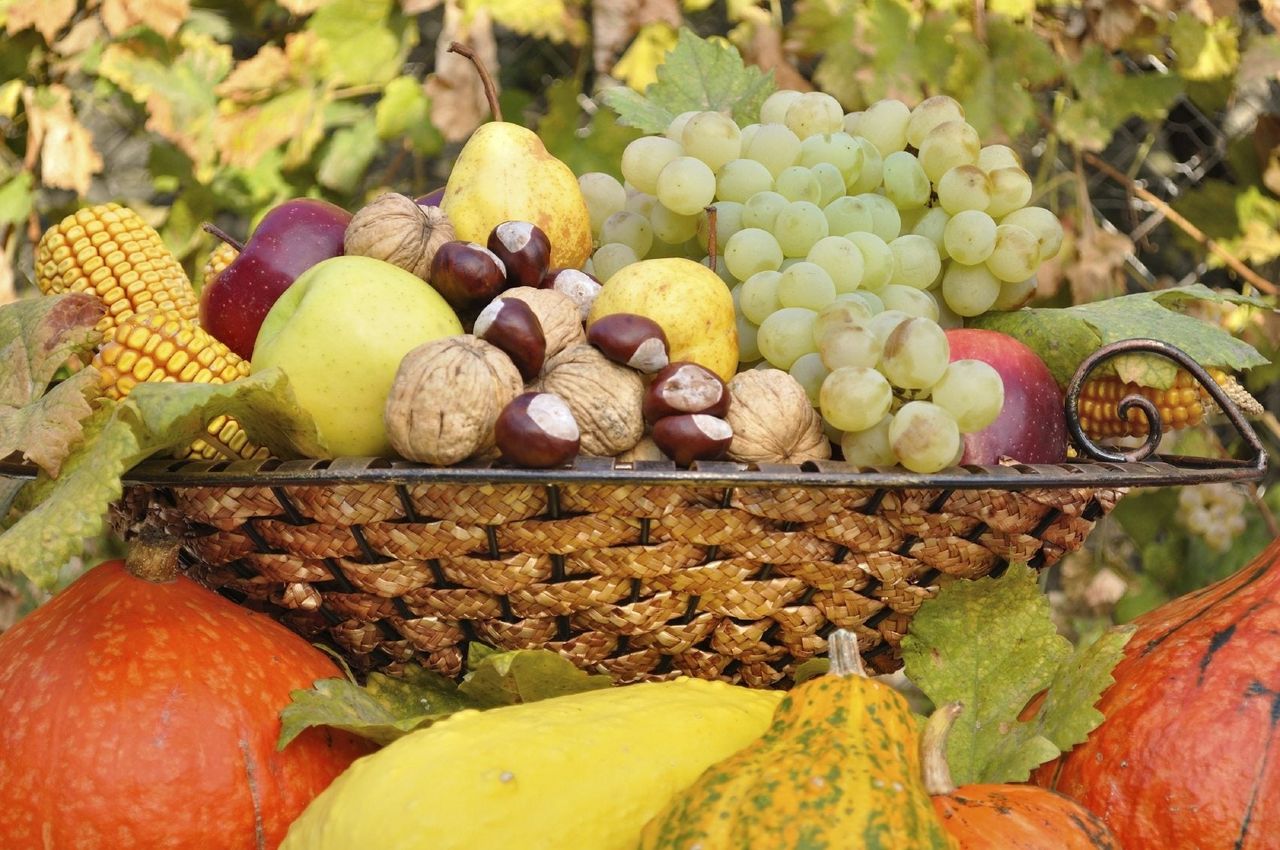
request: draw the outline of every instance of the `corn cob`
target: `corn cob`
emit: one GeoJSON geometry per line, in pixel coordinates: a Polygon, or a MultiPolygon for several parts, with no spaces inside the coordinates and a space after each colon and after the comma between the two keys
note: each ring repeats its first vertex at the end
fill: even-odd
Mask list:
{"type": "MultiPolygon", "coordinates": [[[[1194,377],[1184,370],[1178,370],[1172,387],[1163,389],[1145,387],[1133,382],[1124,382],[1114,375],[1090,378],[1082,385],[1078,409],[1080,424],[1086,435],[1093,439],[1112,437],[1146,437],[1148,426],[1142,410],[1131,409],[1124,420],[1119,417],[1118,405],[1127,395],[1141,395],[1153,402],[1160,414],[1162,424],[1165,431],[1197,426],[1207,413],[1215,412],[1217,408],[1208,392],[1198,385],[1194,377]]],[[[1246,414],[1255,415],[1261,412],[1261,406],[1233,377],[1220,369],[1208,368],[1210,376],[1226,390],[1227,394],[1246,414]]]]}
{"type": "MultiPolygon", "coordinates": [[[[105,338],[91,362],[100,372],[102,394],[117,400],[123,399],[141,382],[200,382],[223,384],[249,375],[251,365],[177,311],[152,309],[121,319],[105,338]]],[[[241,426],[229,417],[220,414],[207,425],[207,438],[198,440],[183,453],[182,457],[212,459],[227,457],[254,459],[267,457],[266,449],[249,444],[241,426]]]]}
{"type": "Polygon", "coordinates": [[[207,285],[238,256],[239,252],[235,246],[228,242],[220,242],[210,255],[203,267],[201,282],[202,287],[207,285]]]}
{"type": "Polygon", "coordinates": [[[79,210],[47,230],[37,246],[35,262],[36,282],[42,293],[87,292],[97,295],[106,304],[107,312],[97,326],[106,336],[118,322],[137,313],[157,308],[175,310],[185,318],[195,321],[199,310],[196,294],[183,268],[164,244],[159,234],[131,210],[112,202],[79,210]]]}

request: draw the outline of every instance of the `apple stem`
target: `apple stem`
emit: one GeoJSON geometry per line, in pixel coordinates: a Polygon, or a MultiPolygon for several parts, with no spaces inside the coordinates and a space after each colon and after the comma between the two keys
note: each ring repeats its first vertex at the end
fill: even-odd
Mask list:
{"type": "Polygon", "coordinates": [[[491,75],[485,65],[471,48],[459,42],[452,42],[447,52],[459,54],[469,60],[476,69],[480,77],[491,112],[495,121],[502,122],[503,118],[499,104],[497,90],[491,75]]]}
{"type": "Polygon", "coordinates": [[[705,208],[707,214],[708,224],[708,263],[711,270],[718,273],[717,266],[717,252],[718,248],[716,238],[717,208],[713,205],[705,208]]]}
{"type": "Polygon", "coordinates": [[[207,222],[202,225],[202,229],[223,242],[232,245],[238,252],[242,252],[245,246],[243,242],[235,239],[220,228],[214,224],[207,222]]]}

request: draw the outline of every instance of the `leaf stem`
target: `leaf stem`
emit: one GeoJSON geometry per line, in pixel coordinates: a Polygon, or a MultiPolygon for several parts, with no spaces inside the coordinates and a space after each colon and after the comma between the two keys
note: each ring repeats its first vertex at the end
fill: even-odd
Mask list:
{"type": "Polygon", "coordinates": [[[469,60],[476,69],[480,77],[494,120],[500,122],[504,121],[502,115],[498,100],[496,86],[487,68],[471,48],[458,42],[452,42],[447,51],[458,54],[469,60]]]}

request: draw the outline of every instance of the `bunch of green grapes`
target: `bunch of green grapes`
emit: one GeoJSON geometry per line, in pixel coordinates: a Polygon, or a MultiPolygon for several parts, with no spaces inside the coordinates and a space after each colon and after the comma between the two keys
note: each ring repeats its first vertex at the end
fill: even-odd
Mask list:
{"type": "Polygon", "coordinates": [[[1179,491],[1177,514],[1177,519],[1191,533],[1200,536],[1211,549],[1220,552],[1228,551],[1234,541],[1245,529],[1247,523],[1245,518],[1246,496],[1241,487],[1228,483],[1212,483],[1185,487],[1179,491]]]}

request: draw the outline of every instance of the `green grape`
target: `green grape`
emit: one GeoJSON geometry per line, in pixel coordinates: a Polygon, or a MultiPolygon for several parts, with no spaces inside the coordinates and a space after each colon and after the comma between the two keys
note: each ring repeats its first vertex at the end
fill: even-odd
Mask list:
{"type": "Polygon", "coordinates": [[[762,124],[752,136],[749,144],[743,147],[741,156],[761,162],[776,177],[784,169],[794,164],[799,157],[801,141],[791,129],[781,124],[762,124]]]}
{"type": "Polygon", "coordinates": [[[858,288],[862,282],[864,271],[864,262],[861,250],[850,240],[842,236],[827,236],[814,244],[806,256],[807,260],[821,266],[831,276],[837,293],[850,292],[858,288]]]}
{"type": "Polygon", "coordinates": [[[904,102],[893,99],[882,99],[870,105],[864,112],[857,126],[858,134],[872,142],[884,158],[892,153],[903,150],[907,145],[906,130],[911,112],[904,102]]]}
{"type": "Polygon", "coordinates": [[[921,317],[911,317],[897,325],[885,339],[880,369],[892,385],[904,389],[928,389],[941,377],[949,362],[949,344],[944,330],[933,320],[921,317]]]}
{"type": "Polygon", "coordinates": [[[945,232],[951,216],[939,206],[926,209],[919,218],[909,230],[910,233],[928,238],[938,250],[940,257],[944,259],[949,258],[949,252],[945,243],[945,232]]]}
{"type": "Polygon", "coordinates": [[[810,169],[799,166],[790,166],[779,173],[775,181],[774,189],[790,201],[805,201],[815,204],[821,199],[821,187],[817,178],[810,169]]]}
{"type": "Polygon", "coordinates": [[[860,289],[856,291],[845,293],[838,293],[836,302],[847,301],[856,301],[861,302],[865,306],[872,316],[879,314],[885,310],[885,306],[883,301],[877,293],[864,289],[860,289]]]}
{"type": "Polygon", "coordinates": [[[975,163],[980,149],[980,141],[977,131],[970,125],[963,121],[946,121],[935,126],[924,137],[918,150],[918,157],[929,179],[936,184],[947,171],[955,166],[975,163]]]}
{"type": "Polygon", "coordinates": [[[619,243],[607,243],[598,248],[592,257],[593,273],[598,280],[605,282],[617,272],[626,266],[633,264],[639,261],[638,255],[630,245],[619,243]]]}
{"type": "Polygon", "coordinates": [[[999,295],[990,308],[996,311],[1010,311],[1018,309],[1026,304],[1035,294],[1037,287],[1037,278],[1033,276],[1021,281],[1002,284],[999,295]]]}
{"type": "Polygon", "coordinates": [[[868,328],[872,330],[881,341],[882,346],[887,337],[895,330],[898,325],[912,318],[912,316],[900,310],[887,307],[874,315],[866,323],[868,328]]]}
{"type": "Polygon", "coordinates": [[[717,254],[713,261],[710,256],[705,255],[697,262],[716,273],[727,286],[731,288],[738,282],[728,270],[722,255],[717,254]]]}
{"type": "Polygon", "coordinates": [[[811,167],[812,173],[819,183],[820,195],[817,202],[820,206],[824,207],[836,199],[845,195],[845,181],[840,171],[833,163],[819,163],[811,167]]]}
{"type": "Polygon", "coordinates": [[[852,195],[875,191],[881,184],[883,175],[883,158],[878,148],[870,140],[857,136],[853,136],[862,151],[863,157],[860,167],[855,174],[845,173],[847,192],[852,195]]]}
{"type": "Polygon", "coordinates": [[[991,200],[992,184],[986,173],[974,165],[960,165],[950,169],[942,176],[937,188],[939,205],[947,212],[952,215],[968,210],[986,211],[991,200]]]}
{"type": "Polygon", "coordinates": [[[699,113],[698,109],[679,113],[668,125],[663,134],[668,138],[677,142],[681,142],[683,135],[683,131],[688,122],[699,113]]]}
{"type": "Polygon", "coordinates": [[[885,157],[883,163],[883,183],[886,197],[900,210],[908,210],[922,208],[928,203],[932,190],[930,182],[918,160],[912,153],[905,151],[896,151],[885,157]]]}
{"type": "Polygon", "coordinates": [[[1022,168],[1021,159],[1012,148],[1001,144],[993,144],[982,147],[978,156],[976,165],[987,173],[999,168],[1022,168]]]}
{"type": "Polygon", "coordinates": [[[960,263],[972,265],[984,262],[991,254],[994,249],[996,237],[996,223],[987,213],[976,210],[966,210],[955,215],[948,221],[944,230],[944,245],[949,256],[960,263]]]}
{"type": "Polygon", "coordinates": [[[661,203],[673,212],[685,215],[696,215],[713,201],[715,193],[715,176],[711,169],[699,159],[689,156],[679,156],[667,164],[658,175],[656,196],[661,203]]]}
{"type": "Polygon", "coordinates": [[[643,192],[635,191],[628,196],[624,209],[630,212],[633,212],[647,218],[651,218],[654,209],[658,204],[657,198],[652,195],[643,192]]]}
{"type": "Polygon", "coordinates": [[[822,163],[834,165],[846,178],[851,173],[855,176],[861,168],[864,154],[854,138],[844,131],[810,136],[802,140],[798,164],[810,168],[822,163]]]}
{"type": "Polygon", "coordinates": [[[941,257],[935,244],[926,237],[914,234],[907,234],[894,239],[888,243],[894,258],[893,282],[902,285],[922,290],[930,288],[941,273],[941,257]]]}
{"type": "Polygon", "coordinates": [[[943,299],[950,310],[960,317],[969,317],[976,316],[988,311],[995,302],[1001,290],[1001,282],[980,262],[975,265],[965,265],[958,262],[951,262],[944,274],[941,290],[943,299]]]}
{"type": "Polygon", "coordinates": [[[860,289],[878,291],[891,281],[895,267],[894,255],[887,242],[873,233],[853,231],[846,233],[846,237],[859,248],[863,256],[863,275],[860,289]]]}
{"type": "Polygon", "coordinates": [[[781,309],[770,315],[759,326],[757,341],[762,356],[779,369],[789,370],[796,360],[802,355],[816,351],[812,336],[812,327],[817,314],[813,310],[797,307],[781,309]]]}
{"type": "Polygon", "coordinates": [[[930,400],[952,415],[961,434],[981,431],[996,420],[1003,406],[1004,392],[1003,381],[998,371],[986,362],[975,359],[962,359],[951,362],[939,380],[931,389],[930,400]]]}
{"type": "Polygon", "coordinates": [[[762,164],[752,159],[735,159],[725,164],[716,175],[716,191],[718,199],[744,203],[757,193],[772,190],[774,181],[773,174],[762,164]]]}
{"type": "MultiPolygon", "coordinates": [[[[700,221],[705,219],[705,215],[682,215],[671,211],[661,204],[654,204],[649,219],[655,238],[670,245],[676,245],[687,241],[696,235],[700,221]]],[[[654,252],[651,246],[650,255],[654,252]]]]}
{"type": "Polygon", "coordinates": [[[853,111],[845,114],[843,122],[843,131],[852,136],[857,136],[857,130],[864,113],[861,111],[853,111]]]}
{"type": "Polygon", "coordinates": [[[1034,275],[1040,261],[1038,240],[1032,232],[1021,226],[1009,224],[999,224],[996,229],[996,241],[992,252],[985,262],[994,276],[1007,283],[1023,281],[1034,275]]]}
{"type": "Polygon", "coordinates": [[[761,125],[760,123],[752,123],[741,127],[740,138],[740,142],[741,150],[746,150],[750,140],[758,130],[761,125]]]}
{"type": "Polygon", "coordinates": [[[906,139],[908,144],[918,149],[928,132],[939,124],[949,121],[963,121],[965,117],[963,107],[950,96],[940,95],[927,98],[919,103],[911,112],[906,129],[906,139]]]}
{"type": "MultiPolygon", "coordinates": [[[[723,250],[731,236],[743,228],[742,216],[743,210],[743,205],[735,202],[725,201],[720,201],[711,205],[716,209],[716,239],[718,252],[723,250]]],[[[708,249],[709,223],[711,218],[706,213],[696,217],[696,232],[698,243],[704,250],[708,249]]]]}
{"type": "Polygon", "coordinates": [[[885,309],[935,321],[940,317],[937,301],[932,293],[912,287],[896,284],[891,284],[882,288],[878,294],[885,309]]]}
{"type": "Polygon", "coordinates": [[[817,312],[834,301],[836,293],[835,286],[829,274],[820,266],[814,263],[802,261],[794,264],[782,271],[776,292],[779,302],[785,307],[804,307],[817,312]]]}
{"type": "Polygon", "coordinates": [[[840,444],[845,462],[853,466],[866,468],[895,466],[897,461],[889,442],[889,427],[893,420],[892,414],[887,414],[877,422],[864,430],[846,432],[841,436],[840,444]]]}
{"type": "Polygon", "coordinates": [[[1025,171],[1019,168],[1000,168],[990,172],[989,176],[992,186],[990,203],[986,210],[995,218],[1001,218],[1025,206],[1032,196],[1033,190],[1032,181],[1025,171]]]}
{"type": "Polygon", "coordinates": [[[1064,235],[1062,224],[1056,215],[1044,208],[1031,206],[1015,210],[1002,218],[1001,223],[1024,227],[1036,236],[1040,247],[1041,261],[1051,259],[1057,255],[1061,247],[1064,235]]]}
{"type": "Polygon", "coordinates": [[[898,237],[901,232],[901,216],[896,206],[885,196],[874,193],[867,193],[859,197],[864,198],[871,212],[872,222],[872,232],[883,240],[887,242],[898,237]]]}
{"type": "Polygon", "coordinates": [[[714,172],[730,161],[739,157],[741,150],[741,130],[729,116],[714,111],[704,111],[696,114],[687,121],[681,134],[681,142],[686,155],[695,157],[703,162],[714,172]]]}
{"type": "Polygon", "coordinates": [[[739,307],[744,316],[753,323],[759,325],[771,314],[782,308],[777,292],[781,276],[780,272],[772,270],[763,270],[755,273],[742,282],[739,307]]]}
{"type": "Polygon", "coordinates": [[[838,101],[830,95],[819,91],[804,92],[800,97],[791,102],[787,109],[784,122],[801,140],[812,136],[837,132],[843,129],[843,110],[838,101]]]}
{"type": "Polygon", "coordinates": [[[935,404],[924,401],[912,401],[904,405],[898,410],[888,428],[889,441],[893,451],[902,465],[913,472],[928,474],[940,471],[952,463],[959,453],[961,444],[959,431],[955,421],[947,411],[935,404]]]}
{"type": "MultiPolygon", "coordinates": [[[[821,348],[823,337],[829,332],[848,325],[865,326],[872,314],[868,305],[860,299],[842,299],[838,297],[817,313],[813,329],[815,345],[821,348]]],[[[877,345],[881,344],[877,337],[877,345]]]]}
{"type": "Polygon", "coordinates": [[[832,370],[843,367],[854,366],[874,368],[879,361],[882,351],[882,345],[875,333],[862,323],[847,323],[828,329],[819,340],[819,353],[825,366],[832,370]]]}
{"type": "Polygon", "coordinates": [[[610,174],[599,172],[589,172],[581,175],[578,179],[579,186],[587,205],[593,237],[599,240],[600,231],[605,219],[615,213],[624,209],[627,198],[626,190],[620,182],[610,174]]]}
{"type": "Polygon", "coordinates": [[[802,258],[806,256],[813,245],[829,234],[828,224],[821,209],[814,204],[802,201],[789,203],[775,218],[773,232],[786,258],[802,258]]]}
{"type": "Polygon", "coordinates": [[[744,281],[759,271],[776,270],[782,263],[783,255],[776,239],[770,232],[757,228],[745,228],[731,235],[722,249],[726,268],[737,280],[744,281]]]}
{"type": "Polygon", "coordinates": [[[946,330],[963,327],[964,323],[963,318],[951,310],[944,299],[935,298],[938,308],[938,315],[936,320],[941,327],[946,330]]]}
{"type": "Polygon", "coordinates": [[[802,92],[793,90],[781,89],[773,92],[762,103],[760,109],[760,122],[764,124],[784,124],[788,108],[800,98],[802,92]]]}
{"type": "Polygon", "coordinates": [[[601,234],[601,243],[620,243],[629,246],[637,257],[645,257],[653,243],[653,231],[649,221],[639,214],[624,210],[613,214],[603,224],[601,234]]]}
{"type": "Polygon", "coordinates": [[[869,233],[873,232],[875,222],[872,203],[867,200],[868,194],[854,196],[846,195],[833,200],[823,208],[823,213],[828,222],[829,233],[845,234],[857,231],[869,233]]]}
{"type": "Polygon", "coordinates": [[[622,154],[620,167],[625,180],[640,191],[653,196],[656,192],[658,175],[669,162],[683,154],[683,149],[679,143],[664,136],[646,136],[634,140],[627,145],[622,154]]]}
{"type": "Polygon", "coordinates": [[[819,354],[815,352],[809,352],[797,358],[788,370],[805,391],[810,403],[814,407],[818,407],[820,389],[823,382],[830,371],[824,364],[819,354]]]}
{"type": "Polygon", "coordinates": [[[742,315],[737,315],[735,319],[737,330],[739,357],[739,363],[750,363],[761,359],[758,343],[758,327],[749,321],[742,315]]]}
{"type": "Polygon", "coordinates": [[[831,371],[824,380],[819,390],[819,405],[823,418],[832,426],[846,432],[863,430],[872,426],[889,412],[893,396],[891,386],[881,373],[871,368],[856,366],[849,366],[831,371]]]}
{"type": "Polygon", "coordinates": [[[780,194],[771,190],[759,192],[749,198],[743,208],[742,219],[744,226],[772,231],[778,214],[790,203],[787,199],[780,194]]]}

